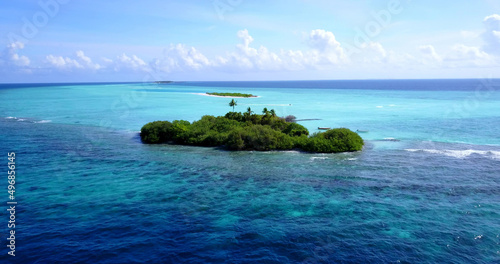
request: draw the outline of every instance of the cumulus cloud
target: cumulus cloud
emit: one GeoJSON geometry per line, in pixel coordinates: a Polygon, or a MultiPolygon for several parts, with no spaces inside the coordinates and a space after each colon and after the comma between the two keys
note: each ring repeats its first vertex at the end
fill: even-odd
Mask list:
{"type": "Polygon", "coordinates": [[[237,48],[242,51],[242,52],[248,56],[253,56],[257,55],[257,52],[254,48],[250,48],[250,45],[254,40],[252,36],[251,37],[247,29],[245,29],[237,32],[237,37],[244,43],[240,44],[237,44],[237,48]]]}
{"type": "Polygon", "coordinates": [[[229,54],[226,58],[219,57],[218,64],[225,64],[229,66],[233,65],[240,69],[251,70],[279,70],[282,66],[282,61],[280,57],[275,53],[270,51],[264,46],[260,46],[258,49],[251,47],[251,43],[254,41],[253,37],[249,34],[248,30],[244,29],[237,32],[237,36],[240,40],[242,42],[236,45],[237,51],[229,54]]]}
{"type": "Polygon", "coordinates": [[[391,68],[406,68],[418,62],[418,60],[412,55],[408,53],[402,52],[397,52],[390,50],[386,49],[380,42],[375,42],[366,42],[362,43],[356,47],[350,49],[351,52],[346,52],[346,54],[349,54],[349,58],[346,64],[344,65],[376,69],[380,69],[380,67],[391,68]]]}
{"type": "Polygon", "coordinates": [[[296,70],[300,70],[304,69],[307,65],[306,60],[307,62],[307,56],[303,51],[299,50],[294,51],[292,50],[281,50],[281,58],[282,56],[284,62],[283,64],[285,69],[288,70],[294,71],[296,70]]]}
{"type": "Polygon", "coordinates": [[[487,16],[483,21],[485,27],[485,31],[482,35],[484,42],[485,40],[484,50],[489,53],[493,54],[500,55],[500,15],[496,14],[492,14],[494,15],[487,16]]]}
{"type": "MultiPolygon", "coordinates": [[[[463,44],[457,44],[449,48],[447,52],[442,55],[438,54],[432,45],[423,45],[418,48],[421,54],[421,58],[420,62],[428,65],[434,63],[434,65],[442,65],[442,66],[455,68],[460,67],[487,67],[498,66],[498,57],[500,54],[500,15],[494,14],[484,18],[483,23],[485,29],[481,36],[485,44],[481,47],[468,46],[463,44]]],[[[463,37],[472,38],[478,36],[474,32],[462,31],[461,33],[463,37]]]]}
{"type": "Polygon", "coordinates": [[[421,52],[423,60],[424,63],[441,62],[442,60],[441,56],[438,55],[433,45],[423,45],[417,48],[421,52]]]}
{"type": "Polygon", "coordinates": [[[189,47],[182,44],[172,45],[168,48],[164,52],[163,58],[159,59],[155,59],[152,63],[153,68],[166,72],[189,70],[200,70],[213,64],[209,60],[209,59],[194,47],[189,47]]]}
{"type": "MultiPolygon", "coordinates": [[[[182,44],[171,44],[164,52],[162,57],[151,61],[149,63],[135,55],[128,55],[124,53],[112,59],[104,57],[100,58],[100,63],[95,62],[81,50],[76,51],[73,56],[47,55],[44,61],[47,68],[63,71],[101,71],[112,70],[116,72],[161,72],[165,73],[189,71],[214,70],[229,72],[266,71],[296,71],[308,68],[313,69],[323,67],[343,65],[349,61],[344,49],[333,33],[322,29],[312,30],[307,36],[308,49],[300,50],[288,50],[282,49],[276,52],[271,50],[264,46],[254,47],[254,39],[250,34],[248,30],[244,29],[237,32],[236,36],[239,41],[235,46],[234,50],[210,59],[196,48],[182,44]]],[[[369,57],[373,56],[372,62],[380,62],[386,58],[387,53],[380,43],[366,43],[362,48],[369,57]]],[[[22,44],[17,43],[9,46],[10,61],[15,61],[17,65],[29,65],[29,59],[18,55],[13,51],[24,48],[22,44]]]]}
{"type": "Polygon", "coordinates": [[[21,42],[14,42],[16,43],[12,43],[8,44],[2,53],[0,57],[0,62],[2,66],[8,68],[12,69],[21,68],[25,68],[29,66],[30,64],[30,60],[28,57],[24,56],[18,54],[18,51],[24,49],[24,44],[21,42]]]}
{"type": "MultiPolygon", "coordinates": [[[[113,68],[116,71],[122,71],[126,70],[163,72],[167,73],[176,72],[206,70],[219,70],[227,72],[268,71],[275,71],[284,70],[291,71],[328,65],[339,65],[347,61],[347,57],[341,45],[336,39],[332,32],[319,29],[311,31],[308,37],[308,44],[310,49],[304,51],[300,50],[281,50],[278,52],[273,52],[264,46],[256,47],[252,46],[254,39],[247,29],[237,31],[236,35],[240,42],[236,44],[234,50],[223,55],[216,56],[212,59],[210,59],[197,49],[183,44],[171,44],[169,48],[165,49],[162,57],[152,60],[149,64],[136,56],[130,56],[123,54],[115,59],[102,58],[105,67],[113,68]]],[[[385,51],[380,44],[370,44],[371,47],[384,57],[385,51]]],[[[82,54],[80,54],[78,64],[89,63],[82,54]]]]}
{"type": "Polygon", "coordinates": [[[58,70],[68,71],[77,70],[97,70],[101,69],[101,65],[92,62],[92,59],[85,55],[83,51],[80,50],[75,53],[75,58],[51,55],[46,56],[45,60],[46,64],[48,64],[50,68],[54,68],[58,70]]]}
{"type": "Polygon", "coordinates": [[[148,71],[149,68],[145,61],[135,55],[133,55],[130,57],[124,53],[121,55],[117,56],[116,60],[113,61],[114,70],[117,71],[127,70],[138,71],[148,71]]]}
{"type": "Polygon", "coordinates": [[[387,56],[385,60],[386,65],[389,65],[394,68],[403,68],[412,67],[412,65],[416,64],[417,60],[413,55],[406,53],[399,53],[392,51],[388,51],[387,56]]]}
{"type": "Polygon", "coordinates": [[[375,42],[370,42],[368,43],[364,43],[360,45],[360,51],[359,56],[354,56],[354,60],[355,59],[364,63],[383,63],[387,62],[388,53],[382,45],[381,43],[375,42]]]}
{"type": "Polygon", "coordinates": [[[105,57],[102,57],[101,59],[104,63],[109,64],[113,63],[113,60],[105,57]]]}
{"type": "MultiPolygon", "coordinates": [[[[81,50],[76,51],[74,55],[66,57],[51,54],[45,57],[44,63],[50,69],[66,71],[118,72],[128,74],[148,72],[158,74],[178,72],[211,71],[244,73],[249,72],[267,72],[313,70],[317,69],[326,70],[350,67],[354,69],[361,67],[371,70],[394,68],[407,70],[425,67],[484,67],[499,66],[499,61],[496,55],[500,55],[500,15],[487,16],[483,21],[485,30],[481,36],[485,42],[483,47],[473,47],[460,44],[451,47],[444,52],[440,53],[431,45],[420,45],[412,54],[391,51],[378,42],[366,42],[353,47],[338,41],[334,33],[323,29],[316,29],[304,34],[306,46],[302,49],[292,50],[282,49],[275,51],[271,50],[265,46],[256,46],[254,38],[247,29],[241,30],[236,33],[237,42],[230,51],[209,57],[197,48],[183,44],[172,44],[166,48],[160,58],[146,61],[135,55],[128,55],[124,53],[115,57],[100,57],[99,63],[95,62],[81,50]]],[[[30,59],[17,53],[25,47],[22,43],[17,42],[8,45],[0,56],[0,65],[5,69],[12,67],[19,69],[28,69],[31,64],[30,59]]],[[[463,37],[472,36],[470,32],[462,32],[463,37]]]]}
{"type": "Polygon", "coordinates": [[[46,57],[46,62],[51,66],[57,69],[62,70],[82,69],[83,67],[82,65],[75,60],[67,57],[49,55],[47,56],[46,57]]]}
{"type": "Polygon", "coordinates": [[[83,64],[85,68],[93,70],[98,70],[102,67],[99,64],[93,63],[91,59],[84,54],[84,52],[80,50],[76,52],[76,55],[79,61],[83,64]]]}
{"type": "Polygon", "coordinates": [[[287,71],[301,70],[307,68],[315,68],[320,66],[333,65],[337,65],[347,61],[347,58],[341,45],[336,39],[333,33],[325,30],[312,30],[308,36],[307,42],[310,48],[309,50],[282,50],[278,53],[270,51],[267,47],[263,46],[256,48],[251,46],[254,40],[246,29],[238,31],[237,36],[241,42],[236,45],[236,51],[230,53],[225,56],[218,56],[212,65],[223,68],[230,71],[245,70],[259,70],[266,71],[289,70],[287,71]]]}
{"type": "Polygon", "coordinates": [[[481,59],[488,59],[489,55],[485,52],[478,49],[480,48],[467,46],[460,44],[453,46],[452,50],[453,52],[451,56],[451,58],[460,59],[468,59],[472,60],[481,59]]]}
{"type": "Polygon", "coordinates": [[[470,66],[490,66],[494,64],[494,60],[489,54],[477,47],[466,46],[462,44],[457,44],[451,48],[451,50],[445,57],[445,61],[448,62],[451,67],[470,66]]]}
{"type": "Polygon", "coordinates": [[[320,29],[316,29],[311,31],[309,35],[309,45],[314,49],[311,53],[313,60],[313,62],[321,64],[337,64],[343,62],[345,62],[347,58],[345,54],[344,50],[341,45],[336,39],[333,33],[331,32],[320,29]]]}

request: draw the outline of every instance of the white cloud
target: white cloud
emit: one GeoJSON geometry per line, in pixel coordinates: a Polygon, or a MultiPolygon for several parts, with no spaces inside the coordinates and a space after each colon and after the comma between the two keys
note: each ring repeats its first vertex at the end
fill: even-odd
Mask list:
{"type": "Polygon", "coordinates": [[[193,69],[198,70],[205,66],[211,65],[210,64],[209,60],[200,52],[193,47],[187,47],[186,45],[179,44],[175,45],[171,45],[170,49],[167,51],[166,56],[172,58],[176,58],[180,63],[180,64],[193,69]]]}
{"type": "Polygon", "coordinates": [[[412,68],[418,61],[413,55],[406,53],[398,53],[393,51],[389,51],[386,58],[385,63],[393,68],[399,68],[397,69],[406,68],[412,68]]]}
{"type": "Polygon", "coordinates": [[[85,55],[83,51],[79,50],[81,51],[77,51],[76,54],[77,58],[81,61],[82,64],[86,66],[87,69],[98,70],[102,67],[98,64],[93,63],[91,59],[85,55]]]}
{"type": "Polygon", "coordinates": [[[460,44],[459,44],[452,47],[452,52],[450,57],[447,57],[453,59],[464,60],[468,59],[472,60],[483,59],[489,59],[489,55],[486,52],[482,51],[477,47],[471,47],[460,44]]]}
{"type": "MultiPolygon", "coordinates": [[[[126,75],[146,72],[158,74],[177,73],[181,76],[188,76],[192,73],[199,72],[206,76],[208,72],[219,73],[235,72],[240,73],[263,73],[263,76],[272,76],[276,73],[284,75],[294,71],[313,72],[319,76],[339,70],[339,74],[353,71],[358,72],[360,68],[363,73],[371,74],[377,72],[383,72],[389,69],[412,74],[413,70],[448,68],[468,68],[497,67],[500,63],[500,39],[500,15],[494,14],[483,19],[485,31],[461,31],[462,38],[458,40],[456,45],[447,48],[439,46],[442,52],[438,52],[433,45],[420,45],[410,54],[402,50],[397,52],[383,47],[392,43],[366,42],[354,47],[339,42],[333,32],[322,29],[316,29],[304,34],[306,47],[289,51],[285,47],[276,51],[271,50],[265,46],[256,46],[254,39],[246,29],[238,31],[236,35],[238,41],[229,52],[208,57],[201,51],[194,47],[183,44],[172,44],[164,50],[161,58],[146,61],[135,55],[122,54],[114,58],[101,57],[99,63],[95,62],[81,50],[68,57],[53,55],[46,56],[44,62],[52,69],[67,71],[118,72],[126,75]],[[481,35],[485,43],[482,47],[473,40],[481,35]]],[[[36,71],[39,67],[28,67],[32,64],[29,58],[18,54],[24,47],[23,43],[17,42],[8,45],[0,56],[0,65],[4,69],[23,69],[36,71]]]]}
{"type": "Polygon", "coordinates": [[[283,63],[282,58],[275,53],[270,51],[265,46],[261,46],[257,49],[250,46],[254,39],[246,29],[237,32],[237,36],[241,41],[241,43],[236,45],[236,51],[228,53],[225,57],[221,56],[218,56],[212,65],[225,71],[244,71],[253,70],[275,71],[283,68],[283,63]]]}
{"type": "Polygon", "coordinates": [[[151,66],[157,71],[161,71],[169,73],[175,71],[196,70],[200,70],[208,67],[212,65],[212,62],[204,55],[194,47],[189,47],[183,44],[177,44],[175,45],[171,44],[169,48],[164,50],[163,58],[153,60],[151,66]]]}
{"type": "Polygon", "coordinates": [[[345,54],[344,50],[341,45],[336,39],[333,33],[331,32],[320,29],[316,29],[311,31],[309,35],[309,44],[313,49],[310,55],[313,55],[313,62],[321,64],[336,64],[340,63],[345,62],[347,58],[345,54]]]}
{"type": "MultiPolygon", "coordinates": [[[[282,49],[275,53],[264,46],[253,47],[254,39],[246,29],[238,31],[236,35],[240,42],[236,44],[234,50],[223,55],[210,59],[197,49],[183,44],[172,44],[164,52],[162,58],[155,59],[148,63],[135,55],[122,54],[113,59],[101,57],[100,64],[95,62],[81,50],[76,51],[74,56],[60,56],[51,54],[45,57],[45,62],[50,68],[65,71],[105,71],[109,69],[118,72],[153,72],[160,73],[187,72],[205,70],[212,70],[226,72],[257,72],[296,71],[310,69],[327,68],[333,66],[337,67],[349,64],[350,60],[347,56],[343,47],[332,32],[320,29],[312,30],[307,36],[307,43],[310,49],[298,50],[288,50],[282,49]]],[[[388,53],[379,42],[365,43],[361,48],[362,53],[360,57],[363,62],[384,63],[390,59],[388,53]]],[[[17,49],[22,48],[22,44],[14,44],[10,49],[17,49]]],[[[20,63],[24,58],[14,56],[20,63]]]]}
{"type": "Polygon", "coordinates": [[[234,53],[231,55],[232,59],[237,65],[242,66],[243,64],[243,68],[252,68],[262,70],[276,70],[280,69],[282,65],[282,61],[280,57],[275,53],[271,52],[265,47],[261,45],[258,50],[249,46],[254,41],[253,37],[249,35],[248,30],[240,30],[237,34],[238,38],[244,43],[237,45],[238,53],[234,53]]]}
{"type": "Polygon", "coordinates": [[[123,53],[123,54],[118,56],[115,61],[113,61],[114,70],[117,71],[127,70],[138,71],[148,71],[149,69],[148,65],[141,59],[135,55],[133,55],[130,57],[123,53]]]}
{"type": "MultiPolygon", "coordinates": [[[[442,55],[438,54],[432,45],[423,45],[419,47],[422,57],[421,62],[426,65],[433,64],[436,66],[442,65],[441,66],[454,68],[487,67],[499,66],[498,57],[494,57],[500,54],[500,15],[494,14],[484,18],[483,22],[485,29],[481,36],[485,44],[481,47],[469,46],[459,43],[449,48],[448,52],[442,55]]],[[[477,33],[469,31],[461,31],[461,36],[468,39],[480,36],[477,33]]]]}
{"type": "Polygon", "coordinates": [[[297,51],[289,50],[281,50],[281,55],[283,59],[283,64],[285,69],[294,71],[297,70],[301,70],[305,68],[306,55],[302,51],[298,50],[297,51]]]}
{"type": "Polygon", "coordinates": [[[444,61],[448,62],[449,66],[454,67],[461,67],[465,66],[466,67],[477,66],[481,67],[486,66],[491,66],[495,64],[494,60],[489,54],[477,47],[472,47],[461,44],[457,44],[451,48],[451,51],[445,56],[444,61]]]}
{"type": "Polygon", "coordinates": [[[57,69],[62,70],[83,69],[83,66],[75,60],[67,57],[50,55],[46,56],[46,62],[51,66],[57,69]]]}
{"type": "Polygon", "coordinates": [[[254,39],[246,29],[238,31],[237,36],[242,42],[236,45],[236,51],[228,54],[224,57],[218,56],[213,65],[228,71],[240,71],[244,70],[261,71],[276,71],[280,70],[291,71],[301,70],[307,68],[315,68],[323,66],[339,65],[348,61],[343,49],[332,32],[319,29],[310,31],[307,41],[311,49],[303,51],[301,50],[282,50],[278,53],[273,52],[263,45],[258,48],[251,47],[254,39]]]}
{"type": "Polygon", "coordinates": [[[92,59],[85,55],[83,51],[80,50],[75,53],[75,58],[51,55],[46,56],[45,61],[49,66],[56,69],[65,71],[80,70],[90,70],[94,71],[102,68],[101,65],[92,62],[92,59]]]}
{"type": "Polygon", "coordinates": [[[358,56],[353,56],[353,59],[357,61],[355,62],[372,63],[386,63],[388,54],[384,47],[383,47],[381,43],[375,42],[370,42],[368,43],[364,43],[360,45],[360,53],[355,55],[357,55],[358,56]]]}
{"type": "Polygon", "coordinates": [[[249,47],[252,42],[254,41],[253,37],[249,35],[249,33],[247,29],[245,29],[237,32],[237,37],[243,41],[243,44],[237,44],[237,48],[242,51],[245,55],[249,56],[253,56],[257,55],[257,50],[249,47]]]}
{"type": "Polygon", "coordinates": [[[487,16],[483,21],[485,27],[485,31],[482,35],[484,42],[485,40],[484,50],[489,53],[493,54],[500,55],[500,15],[496,14],[492,14],[494,15],[487,16]]]}
{"type": "Polygon", "coordinates": [[[422,55],[422,62],[425,64],[437,62],[441,62],[442,60],[441,56],[438,55],[435,49],[432,45],[423,45],[418,48],[422,55]]]}
{"type": "Polygon", "coordinates": [[[387,50],[381,43],[372,41],[363,43],[353,49],[354,52],[350,53],[348,63],[344,65],[351,67],[378,70],[382,68],[390,68],[392,69],[397,68],[398,70],[402,68],[407,68],[419,62],[413,55],[403,52],[396,52],[391,50],[387,50]]]}
{"type": "Polygon", "coordinates": [[[16,42],[7,45],[0,57],[0,60],[3,67],[14,69],[19,68],[23,68],[28,67],[31,63],[29,58],[25,56],[17,54],[18,50],[20,50],[24,49],[24,44],[20,42],[16,42]]]}
{"type": "Polygon", "coordinates": [[[102,57],[101,59],[104,63],[109,64],[113,63],[113,60],[110,59],[105,57],[102,57]]]}

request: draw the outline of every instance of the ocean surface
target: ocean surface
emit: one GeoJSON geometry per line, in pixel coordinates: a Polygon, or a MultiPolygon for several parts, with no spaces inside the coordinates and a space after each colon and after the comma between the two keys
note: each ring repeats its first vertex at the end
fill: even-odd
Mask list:
{"type": "Polygon", "coordinates": [[[187,82],[164,84],[138,83],[92,84],[0,84],[0,152],[5,168],[2,189],[4,203],[0,221],[1,263],[500,263],[500,79],[472,80],[391,80],[266,82],[187,82]],[[313,133],[320,127],[342,127],[364,131],[365,146],[363,152],[336,154],[312,154],[296,152],[230,152],[214,148],[141,144],[139,136],[140,127],[149,121],[182,119],[193,121],[204,115],[223,115],[230,110],[229,99],[198,95],[207,92],[239,92],[256,94],[258,98],[238,98],[236,111],[274,109],[279,116],[295,115],[313,133]],[[15,257],[8,255],[7,175],[7,152],[16,152],[16,240],[15,257]]]}

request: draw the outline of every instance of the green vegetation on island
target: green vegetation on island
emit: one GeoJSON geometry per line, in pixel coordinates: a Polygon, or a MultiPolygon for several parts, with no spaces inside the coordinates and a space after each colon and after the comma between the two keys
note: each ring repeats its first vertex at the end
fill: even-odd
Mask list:
{"type": "Polygon", "coordinates": [[[246,98],[253,97],[258,97],[256,96],[251,94],[235,93],[221,93],[213,92],[211,93],[205,93],[208,95],[218,96],[231,97],[242,97],[246,98]]]}
{"type": "Polygon", "coordinates": [[[309,137],[309,131],[303,126],[294,122],[288,122],[283,118],[277,117],[274,110],[269,111],[265,108],[262,115],[256,114],[249,108],[243,113],[233,111],[218,117],[206,115],[199,120],[191,123],[184,120],[150,122],[142,127],[140,136],[143,142],[150,144],[170,143],[184,145],[215,147],[223,147],[229,150],[254,150],[258,151],[281,150],[289,150],[296,149],[308,152],[323,153],[349,152],[361,150],[364,144],[363,140],[357,133],[345,128],[332,129],[322,133],[315,133],[309,137]]]}

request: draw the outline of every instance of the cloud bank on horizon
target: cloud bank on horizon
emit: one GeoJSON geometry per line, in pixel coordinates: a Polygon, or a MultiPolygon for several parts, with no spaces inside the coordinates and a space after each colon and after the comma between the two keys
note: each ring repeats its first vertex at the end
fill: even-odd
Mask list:
{"type": "MultiPolygon", "coordinates": [[[[192,80],[238,80],[335,79],[392,78],[463,78],[500,77],[500,14],[491,14],[477,18],[477,26],[434,35],[440,30],[433,29],[426,35],[426,31],[413,31],[414,27],[403,13],[411,8],[409,1],[388,0],[386,5],[372,8],[368,16],[350,30],[339,26],[337,35],[336,27],[320,19],[314,20],[314,15],[302,26],[318,25],[308,31],[285,27],[278,22],[286,20],[282,18],[273,19],[268,12],[263,12],[262,19],[249,19],[249,15],[259,15],[258,11],[244,13],[244,1],[213,1],[208,9],[212,8],[213,16],[207,15],[207,8],[197,9],[201,4],[191,1],[189,15],[198,12],[204,17],[198,26],[193,26],[182,16],[171,14],[160,19],[172,20],[161,31],[162,25],[152,27],[155,32],[167,32],[169,44],[165,45],[159,44],[148,46],[148,37],[132,39],[133,45],[128,46],[124,35],[135,35],[150,28],[130,29],[130,33],[98,28],[99,25],[64,26],[76,22],[70,17],[62,17],[68,24],[58,20],[66,8],[69,15],[76,11],[68,7],[73,3],[66,0],[41,0],[31,19],[27,16],[21,18],[22,23],[10,22],[0,31],[4,36],[5,47],[0,53],[0,75],[2,82],[117,81],[192,80]],[[76,34],[81,34],[95,41],[69,42],[65,40],[76,34]],[[105,40],[104,34],[112,34],[117,39],[112,43],[105,40]],[[252,30],[256,31],[258,36],[252,35],[252,30]],[[171,34],[169,26],[175,28],[171,34]],[[177,38],[188,43],[177,42],[177,38]],[[238,15],[237,9],[243,10],[238,15]]],[[[119,25],[125,29],[134,28],[134,21],[119,25]]],[[[165,6],[177,6],[178,2],[172,1],[165,6]]],[[[86,12],[92,13],[97,11],[87,6],[86,12]]],[[[337,24],[349,23],[348,17],[343,20],[337,24]]],[[[15,11],[23,13],[21,4],[15,11]]],[[[321,9],[322,1],[310,1],[317,3],[321,9]]],[[[425,16],[420,22],[425,25],[425,16]]]]}

